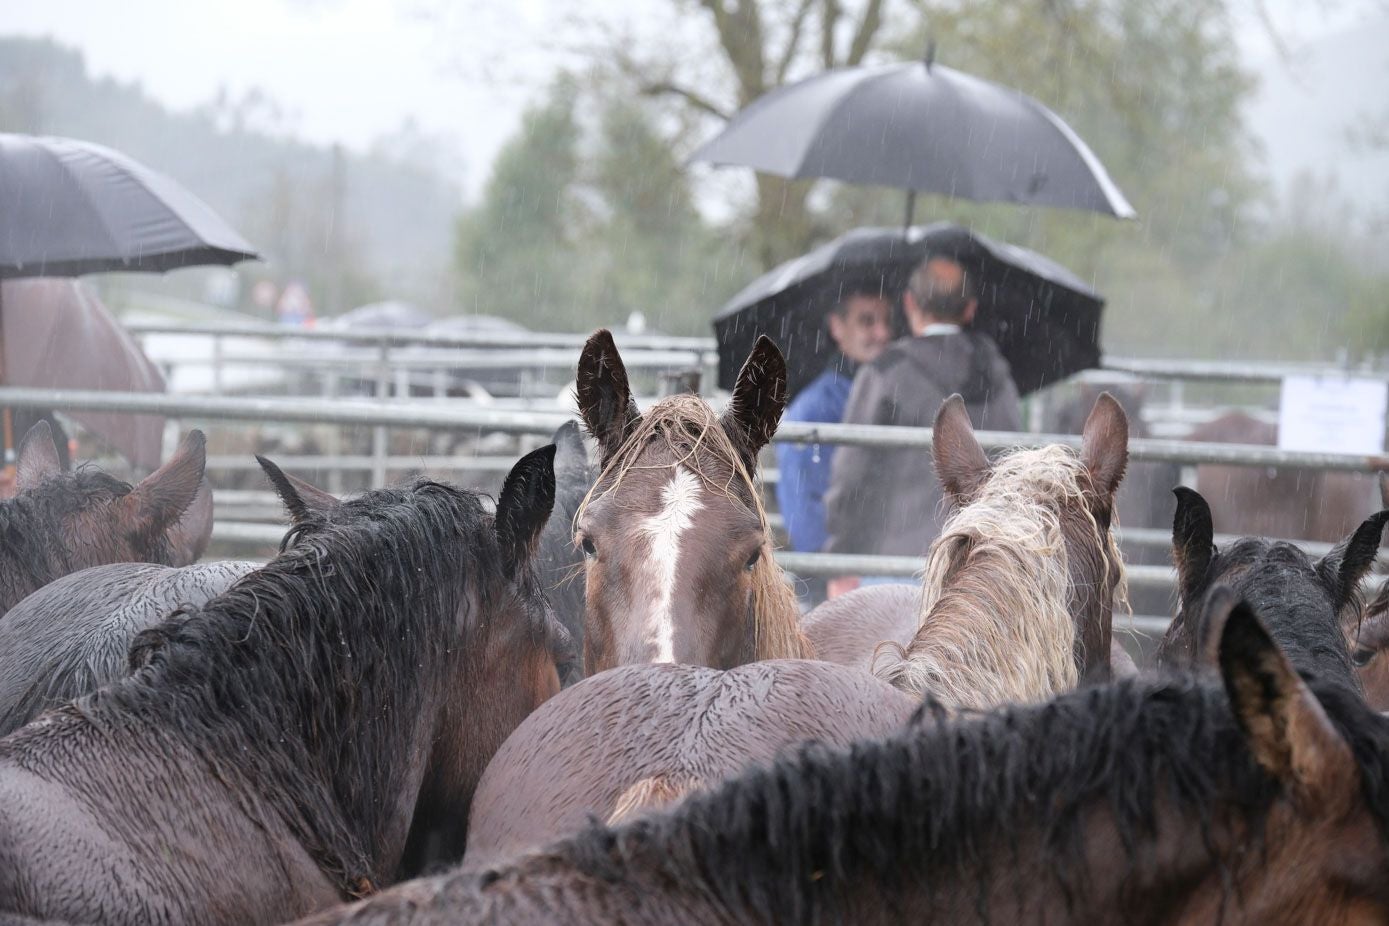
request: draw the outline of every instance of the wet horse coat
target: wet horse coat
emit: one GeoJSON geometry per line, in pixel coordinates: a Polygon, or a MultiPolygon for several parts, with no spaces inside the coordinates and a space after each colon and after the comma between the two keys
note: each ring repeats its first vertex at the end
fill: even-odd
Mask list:
{"type": "Polygon", "coordinates": [[[522,458],[507,480],[494,517],[486,515],[477,495],[428,481],[367,493],[323,513],[290,503],[298,521],[278,558],[222,595],[141,635],[132,650],[139,671],[0,740],[0,915],[108,923],[280,921],[390,883],[423,819],[465,818],[475,775],[514,723],[559,688],[552,650],[553,626],[529,558],[553,499],[552,446],[522,458]]]}
{"type": "Polygon", "coordinates": [[[95,567],[62,577],[23,599],[0,620],[0,737],[31,721],[40,711],[63,704],[130,673],[128,652],[135,637],[181,608],[198,608],[227,589],[232,583],[258,567],[251,562],[218,562],[177,568],[143,563],[124,563],[95,567]]]}
{"type": "Polygon", "coordinates": [[[540,707],[504,743],[478,785],[468,840],[467,865],[489,864],[579,831],[591,817],[612,822],[673,801],[692,791],[712,788],[755,764],[769,762],[784,748],[807,739],[842,746],[861,738],[888,734],[906,720],[918,702],[866,673],[816,660],[769,660],[722,671],[689,665],[623,666],[585,680],[540,707]]]}
{"type": "Polygon", "coordinates": [[[950,923],[1114,923],[1297,926],[1389,920],[1389,720],[1373,713],[1340,684],[1303,683],[1247,606],[1234,603],[1220,618],[1219,683],[1189,677],[1128,681],[1078,691],[1049,702],[949,720],[943,707],[927,702],[918,721],[900,733],[840,750],[810,745],[671,809],[613,828],[598,825],[535,854],[483,870],[460,870],[399,886],[363,903],[314,917],[309,923],[384,926],[486,923],[950,923]]]}

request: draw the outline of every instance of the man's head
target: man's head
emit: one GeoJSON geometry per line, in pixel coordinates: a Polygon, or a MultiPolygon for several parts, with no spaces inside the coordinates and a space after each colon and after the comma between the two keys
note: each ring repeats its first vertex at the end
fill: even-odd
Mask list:
{"type": "Polygon", "coordinates": [[[845,356],[856,363],[869,363],[877,358],[892,338],[891,302],[876,292],[859,291],[847,292],[829,313],[828,322],[830,335],[845,356]]]}
{"type": "Polygon", "coordinates": [[[927,325],[934,323],[950,323],[964,325],[971,322],[977,309],[977,297],[974,283],[961,264],[950,257],[932,256],[923,261],[912,274],[903,301],[908,322],[914,334],[920,335],[927,325]]]}

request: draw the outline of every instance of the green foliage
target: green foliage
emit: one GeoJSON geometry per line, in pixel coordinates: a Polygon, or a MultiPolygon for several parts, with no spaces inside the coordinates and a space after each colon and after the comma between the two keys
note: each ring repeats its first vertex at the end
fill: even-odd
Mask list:
{"type": "Polygon", "coordinates": [[[585,330],[602,325],[623,325],[632,312],[642,312],[653,327],[673,333],[704,333],[709,315],[744,281],[727,267],[739,268],[736,253],[705,225],[694,206],[685,171],[641,104],[619,95],[597,96],[597,123],[586,131],[578,116],[584,96],[573,78],[563,77],[553,85],[547,97],[524,115],[520,130],[500,154],[478,205],[459,218],[455,264],[464,310],[500,315],[548,330],[585,330]]]}
{"type": "Polygon", "coordinates": [[[511,318],[530,326],[552,326],[557,315],[563,318],[582,297],[578,285],[578,259],[570,244],[578,208],[572,189],[578,177],[578,128],[574,111],[577,89],[570,79],[562,79],[554,85],[546,102],[526,112],[517,136],[500,151],[479,207],[463,215],[458,222],[455,264],[464,310],[511,318]]]}

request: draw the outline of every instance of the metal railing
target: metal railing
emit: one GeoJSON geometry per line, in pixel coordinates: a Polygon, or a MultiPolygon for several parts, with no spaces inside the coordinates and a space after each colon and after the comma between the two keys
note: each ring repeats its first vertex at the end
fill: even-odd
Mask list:
{"type": "MultiPolygon", "coordinates": [[[[464,400],[332,400],[195,396],[44,389],[0,388],[0,406],[70,410],[96,410],[153,414],[179,419],[332,424],[390,428],[415,428],[506,433],[516,435],[548,435],[571,417],[565,413],[493,408],[464,400]]],[[[1389,457],[1281,451],[1271,447],[1134,439],[1128,445],[1131,460],[1259,466],[1290,466],[1372,473],[1389,471],[1389,457]]],[[[925,452],[931,447],[931,429],[852,425],[817,425],[789,422],[782,425],[774,439],[779,442],[845,444],[883,448],[912,448],[925,452]]],[[[921,570],[923,558],[812,553],[778,552],[778,561],[791,572],[805,576],[861,575],[876,576],[910,576],[921,570]]],[[[388,456],[379,441],[372,455],[334,458],[337,462],[371,469],[381,484],[387,468],[418,469],[426,461],[498,472],[511,464],[503,457],[458,457],[388,456]]],[[[285,528],[262,522],[223,519],[214,526],[214,541],[243,548],[277,545],[285,528]]],[[[1026,447],[1057,443],[1079,446],[1078,436],[976,432],[984,448],[1026,447]]],[[[1166,566],[1134,566],[1126,570],[1131,587],[1171,588],[1175,573],[1166,566]]],[[[1125,544],[1164,545],[1171,540],[1166,531],[1125,529],[1120,535],[1125,544]]],[[[225,496],[245,507],[265,507],[274,500],[263,492],[225,496]]],[[[279,457],[280,464],[294,467],[321,464],[324,457],[279,457]]],[[[1148,631],[1161,630],[1162,617],[1140,617],[1135,625],[1148,631]]],[[[1323,553],[1329,546],[1303,543],[1310,553],[1323,553]]],[[[213,466],[231,462],[214,457],[209,461],[213,466]]]]}
{"type": "MultiPolygon", "coordinates": [[[[201,324],[160,323],[133,321],[126,326],[132,334],[201,335],[216,339],[230,337],[327,342],[381,347],[500,348],[571,351],[570,364],[577,362],[578,352],[589,335],[585,333],[521,332],[463,332],[451,334],[393,329],[335,329],[327,326],[303,329],[265,324],[229,323],[201,324]]],[[[1155,359],[1111,356],[1103,360],[1100,370],[1134,375],[1146,378],[1236,382],[1275,382],[1292,375],[1350,376],[1389,379],[1389,370],[1365,364],[1242,362],[1155,359]]],[[[613,333],[616,344],[625,352],[680,352],[697,365],[706,367],[717,362],[717,342],[714,338],[664,335],[632,335],[615,328],[613,333]]]]}
{"type": "MultiPolygon", "coordinates": [[[[515,434],[549,434],[571,417],[562,413],[493,408],[461,400],[327,400],[240,397],[174,396],[163,394],[17,388],[0,388],[0,406],[70,410],[94,410],[154,414],[175,418],[333,424],[409,428],[488,431],[515,434]]],[[[1140,461],[1273,467],[1296,467],[1370,473],[1389,472],[1389,454],[1367,455],[1278,450],[1274,447],[1151,439],[1129,440],[1129,460],[1140,461]]],[[[932,429],[866,425],[787,422],[780,426],[773,441],[801,444],[846,444],[883,449],[913,449],[930,451],[932,429]]],[[[1059,444],[1080,447],[1080,436],[980,431],[975,435],[986,450],[1059,444]]]]}

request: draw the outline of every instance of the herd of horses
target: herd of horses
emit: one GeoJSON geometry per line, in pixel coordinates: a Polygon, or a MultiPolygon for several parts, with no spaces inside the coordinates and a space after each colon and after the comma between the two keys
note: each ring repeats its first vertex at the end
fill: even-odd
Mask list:
{"type": "Polygon", "coordinates": [[[192,432],[166,465],[133,487],[87,467],[66,472],[42,423],[18,450],[18,495],[0,507],[0,925],[48,923],[1189,923],[1276,924],[1389,922],[1389,621],[1389,594],[1366,595],[1389,510],[1373,514],[1319,560],[1290,543],[1251,537],[1216,548],[1213,507],[1195,490],[1177,489],[1172,539],[1180,599],[1154,668],[1139,672],[1112,638],[1113,613],[1126,607],[1125,567],[1114,539],[1116,496],[1127,470],[1129,419],[1116,399],[1100,394],[1082,425],[1082,443],[985,455],[958,396],[941,406],[921,478],[940,478],[954,511],[923,561],[922,586],[867,586],[803,615],[777,563],[757,481],[758,455],[773,437],[786,402],[786,363],[765,337],[753,348],[722,415],[696,396],[672,396],[641,412],[610,334],[597,331],[579,357],[577,395],[595,459],[573,423],[515,464],[496,499],[428,479],[339,499],[260,460],[291,524],[269,563],[200,563],[213,524],[201,433],[192,432]]]}

